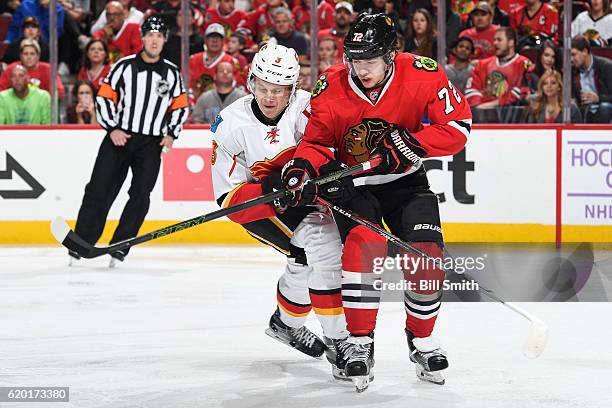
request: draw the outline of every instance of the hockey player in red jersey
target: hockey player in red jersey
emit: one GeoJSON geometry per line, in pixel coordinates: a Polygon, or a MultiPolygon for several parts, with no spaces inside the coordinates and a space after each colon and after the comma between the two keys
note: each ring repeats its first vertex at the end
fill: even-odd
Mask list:
{"type": "MultiPolygon", "coordinates": [[[[435,258],[441,257],[443,243],[436,196],[430,191],[421,158],[450,155],[461,151],[471,130],[471,112],[463,96],[453,86],[435,60],[411,54],[397,54],[394,49],[396,30],[391,20],[383,14],[363,14],[349,30],[344,45],[346,65],[334,65],[321,75],[311,94],[311,117],[293,158],[283,169],[283,184],[293,195],[290,204],[296,206],[315,202],[319,193],[339,193],[332,201],[380,225],[385,222],[393,233],[435,258]],[[370,175],[356,179],[352,195],[345,194],[352,186],[352,180],[345,180],[332,190],[319,189],[307,181],[317,176],[324,164],[338,160],[349,166],[367,160],[373,154],[382,155],[383,161],[370,175]],[[432,124],[426,127],[420,122],[426,114],[432,124]]],[[[375,326],[380,298],[375,283],[381,276],[374,273],[374,262],[387,256],[387,243],[382,237],[365,227],[351,222],[338,213],[334,215],[344,244],[342,258],[342,294],[349,338],[335,342],[338,364],[355,383],[358,391],[365,389],[372,374],[375,326]]],[[[406,290],[405,295],[406,331],[411,361],[415,362],[419,378],[441,384],[445,381],[439,372],[449,366],[445,354],[431,335],[440,306],[441,291],[406,290]]],[[[441,280],[444,275],[438,268],[404,271],[407,279],[441,280]]]]}

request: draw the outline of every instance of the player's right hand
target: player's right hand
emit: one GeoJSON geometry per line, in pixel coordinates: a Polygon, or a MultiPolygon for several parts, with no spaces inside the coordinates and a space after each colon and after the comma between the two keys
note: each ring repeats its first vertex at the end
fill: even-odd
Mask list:
{"type": "Polygon", "coordinates": [[[281,182],[284,188],[290,193],[289,206],[301,206],[314,204],[316,200],[318,192],[318,187],[310,181],[316,176],[316,172],[311,164],[307,160],[300,158],[294,158],[287,162],[283,168],[281,178],[281,182]]]}
{"type": "Polygon", "coordinates": [[[419,146],[415,144],[419,144],[406,129],[391,129],[380,140],[370,155],[380,155],[382,162],[377,167],[373,169],[373,173],[378,174],[401,174],[409,171],[412,167],[417,165],[426,152],[419,146]]]}
{"type": "MultiPolygon", "coordinates": [[[[281,181],[281,173],[279,169],[278,171],[274,171],[269,174],[261,180],[262,190],[262,194],[267,194],[281,190],[283,187],[281,181]]],[[[275,208],[276,212],[281,214],[288,208],[288,198],[284,197],[274,200],[272,204],[275,208]]]]}

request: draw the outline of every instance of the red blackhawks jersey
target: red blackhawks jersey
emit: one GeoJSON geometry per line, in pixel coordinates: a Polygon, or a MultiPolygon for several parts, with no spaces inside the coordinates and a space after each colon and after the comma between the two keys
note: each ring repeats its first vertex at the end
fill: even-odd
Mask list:
{"type": "MultiPolygon", "coordinates": [[[[317,6],[318,24],[318,30],[324,30],[333,27],[335,23],[334,17],[335,9],[328,1],[323,1],[317,6]]],[[[309,32],[310,29],[310,7],[306,5],[304,6],[299,5],[293,8],[292,12],[294,16],[295,24],[295,29],[309,32]]]]}
{"type": "MultiPolygon", "coordinates": [[[[425,157],[442,156],[455,154],[463,148],[470,131],[472,115],[463,95],[453,87],[442,68],[432,59],[403,52],[396,57],[391,76],[382,89],[364,93],[349,74],[346,66],[338,64],[331,67],[320,76],[312,91],[311,104],[311,116],[303,137],[294,156],[307,159],[318,170],[320,166],[335,158],[351,166],[368,160],[371,152],[382,135],[390,128],[405,128],[426,153],[425,157]],[[424,126],[421,119],[427,114],[432,125],[424,126]]],[[[406,174],[394,175],[369,176],[364,179],[364,184],[380,184],[394,180],[406,174]]]]}
{"type": "Polygon", "coordinates": [[[203,31],[209,25],[214,23],[218,23],[224,26],[226,34],[230,34],[235,31],[239,24],[241,20],[245,19],[248,16],[245,10],[235,8],[230,14],[224,15],[219,11],[219,6],[215,7],[211,7],[207,9],[203,31]]]}
{"type": "Polygon", "coordinates": [[[474,59],[484,59],[495,55],[494,40],[494,36],[500,26],[497,25],[491,25],[487,30],[479,31],[474,27],[464,30],[460,33],[459,38],[464,36],[472,39],[474,46],[474,59]]]}
{"type": "Polygon", "coordinates": [[[465,95],[470,105],[475,107],[483,103],[498,99],[501,106],[512,104],[528,96],[529,92],[528,82],[529,76],[534,67],[529,59],[516,53],[515,56],[508,61],[501,63],[497,57],[491,57],[487,59],[481,60],[472,73],[466,84],[465,95]]]}
{"type": "Polygon", "coordinates": [[[107,44],[109,51],[109,57],[111,64],[116,62],[123,57],[137,53],[142,49],[142,45],[140,29],[140,24],[136,23],[128,23],[126,22],[115,36],[109,38],[104,30],[97,31],[93,35],[94,38],[98,38],[104,40],[107,44]]]}
{"type": "Polygon", "coordinates": [[[258,41],[261,40],[264,35],[269,33],[273,26],[273,21],[272,16],[268,9],[268,5],[264,4],[248,14],[239,24],[239,27],[244,27],[249,29],[253,34],[258,41]]]}
{"type": "Polygon", "coordinates": [[[543,3],[538,10],[533,16],[529,16],[526,4],[516,8],[510,15],[510,25],[519,35],[519,37],[543,34],[556,40],[557,42],[558,38],[559,16],[558,12],[554,7],[547,3],[543,3]]]}
{"type": "Polygon", "coordinates": [[[205,60],[206,52],[200,52],[193,55],[189,58],[190,76],[189,86],[198,96],[202,93],[212,88],[214,78],[218,64],[222,62],[230,62],[234,67],[234,76],[237,86],[245,86],[245,80],[242,74],[242,70],[237,59],[222,51],[217,57],[207,63],[205,60]]]}

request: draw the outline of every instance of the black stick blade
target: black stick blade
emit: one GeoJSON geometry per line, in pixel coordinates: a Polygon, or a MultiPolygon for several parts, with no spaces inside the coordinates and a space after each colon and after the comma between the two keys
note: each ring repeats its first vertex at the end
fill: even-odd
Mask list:
{"type": "Polygon", "coordinates": [[[60,217],[56,217],[51,223],[51,231],[56,240],[68,249],[75,252],[83,258],[90,258],[94,257],[92,253],[93,246],[85,241],[75,233],[71,229],[65,220],[60,217]]]}

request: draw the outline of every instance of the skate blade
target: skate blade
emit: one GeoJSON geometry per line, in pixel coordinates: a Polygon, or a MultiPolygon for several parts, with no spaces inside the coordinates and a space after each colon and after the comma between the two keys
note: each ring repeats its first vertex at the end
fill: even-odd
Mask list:
{"type": "Polygon", "coordinates": [[[361,393],[365,391],[368,388],[370,380],[369,376],[352,376],[354,377],[350,377],[353,382],[354,385],[357,393],[361,393]]]}
{"type": "MultiPolygon", "coordinates": [[[[347,377],[345,374],[344,370],[339,369],[335,367],[332,367],[332,374],[333,378],[339,382],[344,384],[348,384],[352,382],[351,378],[347,377]]],[[[369,375],[369,382],[372,382],[374,379],[374,374],[372,370],[369,375]]]]}
{"type": "MultiPolygon", "coordinates": [[[[286,342],[274,332],[271,328],[267,328],[266,330],[265,328],[265,334],[266,334],[270,337],[289,347],[294,348],[292,349],[302,352],[286,342]]],[[[323,359],[324,352],[321,356],[313,356],[303,352],[301,353],[304,354],[309,357],[319,360],[323,359]]]]}
{"type": "Polygon", "coordinates": [[[418,365],[416,365],[416,374],[419,380],[428,382],[439,385],[445,385],[445,380],[442,375],[438,372],[433,372],[427,371],[418,365]]]}

